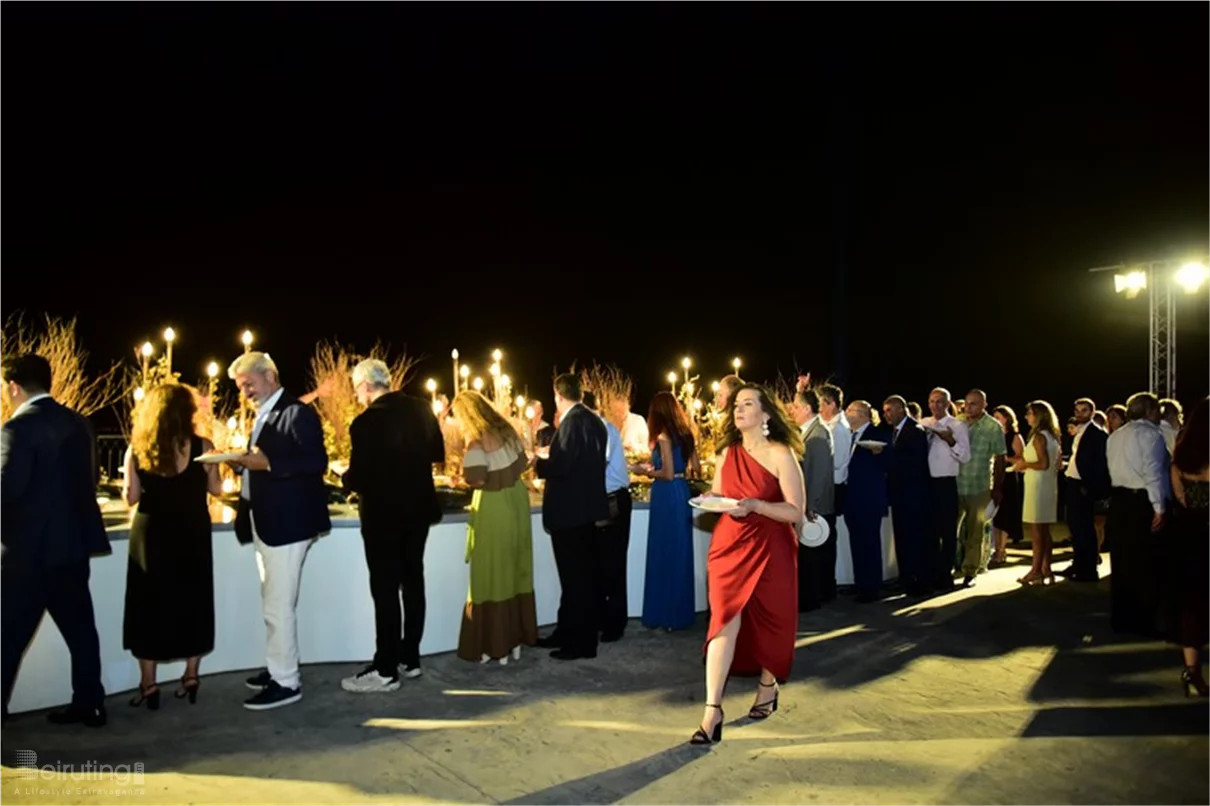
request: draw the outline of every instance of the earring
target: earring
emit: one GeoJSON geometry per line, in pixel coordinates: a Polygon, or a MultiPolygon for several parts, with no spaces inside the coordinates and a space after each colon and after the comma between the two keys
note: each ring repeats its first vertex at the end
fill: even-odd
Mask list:
{"type": "Polygon", "coordinates": [[[762,434],[766,437],[768,437],[770,432],[768,421],[767,420],[762,423],[762,434]]]}

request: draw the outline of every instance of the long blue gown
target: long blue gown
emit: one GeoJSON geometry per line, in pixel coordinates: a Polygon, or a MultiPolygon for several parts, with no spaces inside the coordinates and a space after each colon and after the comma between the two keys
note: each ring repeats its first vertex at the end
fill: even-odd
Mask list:
{"type": "MultiPolygon", "coordinates": [[[[671,629],[685,629],[693,626],[695,613],[692,510],[687,503],[693,494],[685,477],[686,462],[679,445],[674,440],[672,449],[675,478],[668,480],[654,480],[651,487],[643,612],[642,623],[647,627],[671,629]]],[[[652,455],[653,466],[658,470],[662,465],[662,457],[658,445],[652,455]]]]}

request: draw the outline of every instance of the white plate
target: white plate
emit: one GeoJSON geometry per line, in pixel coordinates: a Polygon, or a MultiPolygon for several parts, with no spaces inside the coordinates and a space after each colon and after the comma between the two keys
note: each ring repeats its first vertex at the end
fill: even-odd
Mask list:
{"type": "Polygon", "coordinates": [[[855,443],[860,447],[868,448],[881,447],[885,447],[888,443],[876,440],[860,440],[855,443]]]}
{"type": "Polygon", "coordinates": [[[949,431],[950,429],[947,427],[934,424],[921,424],[921,427],[925,429],[934,433],[940,433],[949,431]]]}
{"type": "Polygon", "coordinates": [[[737,508],[739,503],[737,499],[722,497],[713,497],[699,496],[690,499],[688,503],[693,508],[708,512],[719,513],[727,513],[737,508]]]}
{"type": "Polygon", "coordinates": [[[245,455],[245,452],[239,451],[231,452],[207,454],[197,457],[194,461],[206,464],[216,464],[229,461],[245,455]]]}
{"type": "Polygon", "coordinates": [[[813,548],[821,546],[825,543],[830,533],[830,529],[828,523],[822,515],[816,515],[816,519],[811,521],[804,517],[800,528],[799,541],[802,545],[813,548]]]}

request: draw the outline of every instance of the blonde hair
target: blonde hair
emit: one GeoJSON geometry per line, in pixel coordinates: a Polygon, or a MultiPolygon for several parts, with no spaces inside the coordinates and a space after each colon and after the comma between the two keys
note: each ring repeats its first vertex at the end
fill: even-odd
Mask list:
{"type": "Polygon", "coordinates": [[[1047,401],[1037,400],[1029,403],[1026,407],[1027,411],[1032,411],[1035,417],[1035,424],[1029,433],[1027,442],[1032,442],[1035,437],[1043,433],[1050,433],[1057,441],[1061,441],[1057,418],[1052,407],[1047,401]]]}
{"type": "Polygon", "coordinates": [[[502,416],[481,393],[471,390],[461,392],[454,398],[450,408],[467,443],[481,441],[485,435],[490,434],[503,444],[511,446],[520,453],[524,452],[519,434],[509,421],[502,416]]]}
{"type": "Polygon", "coordinates": [[[179,384],[163,384],[150,390],[136,410],[130,445],[132,453],[142,469],[153,474],[165,476],[177,475],[177,455],[188,446],[194,434],[194,420],[197,410],[194,392],[190,387],[179,384]]]}

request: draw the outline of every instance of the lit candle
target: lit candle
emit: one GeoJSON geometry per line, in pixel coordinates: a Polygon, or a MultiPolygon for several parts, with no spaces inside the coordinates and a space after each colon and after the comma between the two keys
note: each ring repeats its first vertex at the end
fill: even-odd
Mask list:
{"type": "Polygon", "coordinates": [[[469,388],[468,385],[468,381],[470,373],[470,367],[464,364],[460,366],[459,372],[462,382],[462,387],[464,390],[469,388]]]}
{"type": "Polygon", "coordinates": [[[431,378],[426,381],[425,387],[430,393],[433,403],[437,403],[437,394],[436,396],[437,384],[435,380],[431,378]]]}
{"type": "Polygon", "coordinates": [[[675,372],[671,371],[667,374],[667,379],[670,384],[672,393],[675,395],[676,390],[676,386],[677,376],[675,372]]]}
{"type": "Polygon", "coordinates": [[[170,380],[172,377],[172,358],[173,344],[175,340],[175,330],[171,327],[167,327],[162,335],[167,345],[166,357],[167,373],[170,380]]]}
{"type": "Polygon", "coordinates": [[[484,382],[482,378],[477,376],[473,379],[472,385],[475,391],[480,392],[483,388],[484,382]]]}
{"type": "Polygon", "coordinates": [[[720,390],[721,386],[720,382],[716,380],[711,383],[711,388],[712,392],[716,393],[720,390]]]}
{"type": "Polygon", "coordinates": [[[686,356],[687,357],[683,358],[681,364],[687,375],[692,363],[690,358],[686,356]]]}
{"type": "Polygon", "coordinates": [[[740,357],[736,357],[731,361],[734,372],[738,374],[740,368],[742,364],[740,357]]]}
{"type": "Polygon", "coordinates": [[[451,351],[451,356],[453,363],[453,388],[455,396],[460,388],[459,381],[459,365],[458,361],[459,357],[459,352],[456,348],[451,351]]]}
{"type": "Polygon", "coordinates": [[[219,366],[217,362],[211,361],[207,366],[207,374],[209,379],[208,386],[208,396],[212,400],[216,391],[217,377],[219,370],[219,366]]]}
{"type": "Polygon", "coordinates": [[[140,351],[142,358],[142,386],[146,388],[149,378],[149,359],[153,352],[153,345],[149,342],[145,342],[142,346],[140,351]]]}
{"type": "Polygon", "coordinates": [[[241,337],[241,341],[244,346],[244,352],[247,353],[251,351],[251,346],[254,339],[253,333],[249,330],[245,330],[241,337]]]}
{"type": "Polygon", "coordinates": [[[498,349],[494,349],[492,353],[492,357],[494,362],[499,363],[502,359],[502,351],[498,349]]]}

